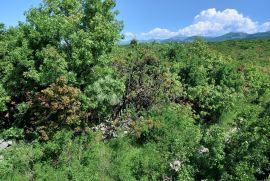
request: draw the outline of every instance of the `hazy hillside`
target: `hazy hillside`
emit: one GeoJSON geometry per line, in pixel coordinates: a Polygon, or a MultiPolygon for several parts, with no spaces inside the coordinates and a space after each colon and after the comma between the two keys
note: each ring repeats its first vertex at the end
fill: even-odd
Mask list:
{"type": "MultiPolygon", "coordinates": [[[[237,32],[232,32],[220,36],[214,37],[195,36],[188,37],[182,36],[178,36],[163,40],[159,39],[143,40],[139,40],[140,43],[158,42],[166,43],[171,42],[191,42],[199,38],[203,39],[208,42],[218,42],[230,40],[247,40],[266,39],[270,39],[270,32],[264,32],[252,34],[249,34],[240,32],[236,33],[237,32]]],[[[129,42],[130,41],[121,41],[120,44],[128,44],[129,42]]]]}

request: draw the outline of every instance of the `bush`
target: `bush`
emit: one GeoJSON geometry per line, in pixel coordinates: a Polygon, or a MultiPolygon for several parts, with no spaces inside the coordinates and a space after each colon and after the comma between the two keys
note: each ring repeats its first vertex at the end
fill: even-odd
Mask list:
{"type": "Polygon", "coordinates": [[[10,99],[10,98],[7,94],[3,88],[2,84],[0,84],[0,112],[2,112],[6,110],[7,109],[6,104],[10,99]]]}
{"type": "Polygon", "coordinates": [[[3,130],[0,134],[0,138],[2,138],[8,140],[13,139],[20,140],[24,139],[24,130],[19,128],[13,127],[10,128],[5,130],[3,130]]]}
{"type": "Polygon", "coordinates": [[[57,130],[61,128],[75,128],[79,129],[83,125],[81,121],[84,117],[83,113],[81,110],[81,104],[78,98],[80,93],[81,93],[79,89],[68,86],[65,78],[60,76],[56,83],[52,84],[47,88],[35,94],[33,98],[31,97],[28,102],[29,106],[30,121],[30,126],[27,131],[27,135],[36,131],[37,131],[39,135],[39,139],[44,140],[48,140],[51,135],[57,130]]]}
{"type": "Polygon", "coordinates": [[[138,40],[137,39],[133,39],[130,41],[130,45],[134,47],[134,46],[138,45],[138,40]]]}

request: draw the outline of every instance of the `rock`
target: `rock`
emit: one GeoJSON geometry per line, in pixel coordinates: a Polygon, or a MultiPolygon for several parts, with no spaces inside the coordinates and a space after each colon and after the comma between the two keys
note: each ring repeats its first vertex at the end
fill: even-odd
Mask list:
{"type": "Polygon", "coordinates": [[[234,134],[238,132],[240,130],[236,127],[231,128],[226,134],[225,137],[225,143],[230,143],[231,142],[231,138],[234,134]]]}
{"type": "Polygon", "coordinates": [[[172,176],[168,177],[170,176],[163,176],[163,177],[162,181],[173,181],[173,180],[172,176]]]}
{"type": "Polygon", "coordinates": [[[5,149],[13,144],[13,142],[12,141],[8,141],[0,140],[0,149],[5,149]]]}
{"type": "Polygon", "coordinates": [[[0,145],[0,149],[4,149],[8,147],[10,145],[6,142],[2,142],[0,145]]]}
{"type": "Polygon", "coordinates": [[[176,160],[174,161],[171,163],[170,162],[170,167],[175,171],[177,172],[177,170],[178,172],[181,167],[182,162],[178,160],[176,160]]]}
{"type": "Polygon", "coordinates": [[[95,131],[101,131],[103,135],[102,136],[104,140],[109,139],[115,137],[117,137],[116,130],[115,126],[113,125],[109,122],[110,123],[102,123],[92,128],[94,132],[95,131]]]}
{"type": "Polygon", "coordinates": [[[202,145],[198,151],[199,155],[200,154],[208,153],[209,151],[209,149],[203,146],[202,145]]]}

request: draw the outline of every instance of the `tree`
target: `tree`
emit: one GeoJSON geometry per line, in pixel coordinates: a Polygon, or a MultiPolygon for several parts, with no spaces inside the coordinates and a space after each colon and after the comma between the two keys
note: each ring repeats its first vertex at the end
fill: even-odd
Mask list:
{"type": "MultiPolygon", "coordinates": [[[[82,100],[81,108],[85,111],[92,112],[93,117],[99,116],[104,117],[110,116],[110,107],[117,103],[116,101],[105,104],[105,100],[89,94],[89,89],[102,82],[99,91],[108,92],[117,95],[122,94],[123,84],[118,78],[110,66],[110,59],[108,55],[120,37],[120,32],[122,28],[122,23],[115,19],[117,13],[114,9],[116,0],[44,0],[40,7],[30,9],[26,14],[26,23],[20,23],[17,27],[8,29],[5,33],[5,38],[1,42],[6,46],[0,46],[0,65],[5,64],[5,69],[0,68],[1,80],[6,90],[14,103],[14,111],[18,105],[28,102],[29,96],[35,96],[37,92],[45,89],[56,82],[59,77],[65,77],[68,85],[78,89],[82,92],[82,100]],[[118,89],[113,88],[115,83],[121,87],[118,89]],[[115,80],[113,81],[103,81],[104,76],[108,80],[115,80]],[[101,114],[97,113],[101,110],[106,110],[101,114]]],[[[15,113],[9,116],[13,123],[16,119],[15,113]]],[[[0,37],[4,26],[0,26],[0,37]]]]}
{"type": "Polygon", "coordinates": [[[132,39],[130,42],[131,47],[132,46],[136,46],[138,44],[138,40],[136,39],[132,39]]]}

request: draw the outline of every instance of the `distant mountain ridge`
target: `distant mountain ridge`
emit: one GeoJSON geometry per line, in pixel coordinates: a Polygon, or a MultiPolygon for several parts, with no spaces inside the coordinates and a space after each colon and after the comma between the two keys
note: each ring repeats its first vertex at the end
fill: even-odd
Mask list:
{"type": "Polygon", "coordinates": [[[174,37],[164,40],[161,41],[164,42],[189,42],[193,41],[198,38],[201,38],[209,42],[217,42],[231,40],[244,40],[261,39],[270,39],[270,31],[266,32],[262,32],[253,34],[251,34],[240,32],[232,32],[219,36],[215,37],[197,36],[185,37],[187,38],[179,37],[174,37]]]}
{"type": "MultiPolygon", "coordinates": [[[[270,39],[270,31],[266,32],[262,32],[253,34],[251,34],[240,32],[232,32],[219,36],[215,37],[203,36],[192,36],[188,37],[182,36],[177,36],[173,37],[163,40],[157,39],[143,40],[139,40],[140,43],[160,42],[162,43],[173,42],[191,42],[199,38],[201,38],[208,42],[218,42],[230,40],[247,40],[266,39],[270,39]]],[[[129,44],[129,41],[123,41],[119,43],[122,44],[129,44]]]]}

